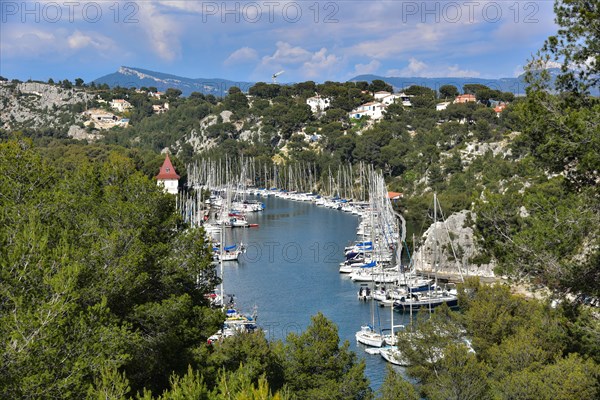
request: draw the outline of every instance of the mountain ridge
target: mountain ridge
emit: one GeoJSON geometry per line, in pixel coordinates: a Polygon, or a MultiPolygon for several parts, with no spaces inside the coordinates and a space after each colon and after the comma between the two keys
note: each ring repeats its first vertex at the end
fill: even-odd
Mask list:
{"type": "MultiPolygon", "coordinates": [[[[177,75],[134,67],[121,66],[116,72],[97,78],[93,82],[97,84],[106,84],[112,88],[117,86],[126,87],[156,87],[160,92],[170,88],[180,89],[185,97],[195,91],[205,94],[211,94],[221,98],[226,95],[230,87],[237,86],[245,92],[257,82],[237,81],[220,78],[190,78],[177,75]]],[[[371,74],[365,74],[352,77],[348,82],[365,81],[369,82],[379,79],[391,84],[397,91],[412,85],[426,86],[437,91],[441,85],[451,84],[460,89],[466,84],[482,84],[494,89],[519,95],[525,94],[526,83],[523,75],[511,78],[499,78],[451,77],[428,78],[424,77],[387,77],[371,74]]]]}
{"type": "Polygon", "coordinates": [[[112,88],[118,86],[130,88],[131,87],[156,87],[159,91],[163,91],[169,88],[173,88],[181,90],[183,95],[187,96],[196,91],[207,95],[210,94],[220,97],[226,95],[230,87],[235,86],[240,87],[243,91],[247,91],[255,82],[238,82],[226,79],[218,78],[191,78],[155,71],[134,67],[121,66],[115,73],[108,74],[94,80],[94,84],[106,84],[112,88]]]}
{"type": "Polygon", "coordinates": [[[525,93],[525,89],[527,85],[524,79],[524,74],[514,78],[487,78],[465,77],[440,77],[436,78],[420,77],[384,77],[379,75],[369,74],[362,74],[349,79],[350,82],[365,81],[382,80],[393,86],[395,90],[401,90],[412,85],[424,86],[435,90],[439,90],[440,86],[449,84],[456,86],[460,91],[465,84],[481,84],[503,92],[510,92],[516,95],[520,95],[525,93]]]}

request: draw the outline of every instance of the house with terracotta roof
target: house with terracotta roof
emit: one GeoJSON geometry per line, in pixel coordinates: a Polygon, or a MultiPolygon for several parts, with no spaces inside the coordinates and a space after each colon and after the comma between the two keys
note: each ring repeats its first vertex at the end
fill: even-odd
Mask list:
{"type": "Polygon", "coordinates": [[[454,103],[460,103],[475,102],[477,101],[475,95],[471,94],[462,94],[464,95],[460,95],[455,98],[454,103]]]}
{"type": "Polygon", "coordinates": [[[396,192],[388,191],[388,198],[392,201],[396,201],[403,197],[403,194],[398,192],[396,192]]]}
{"type": "Polygon", "coordinates": [[[180,177],[176,172],[170,160],[168,152],[164,161],[160,169],[159,173],[156,177],[158,185],[163,187],[166,192],[173,194],[178,194],[178,181],[180,177]]]}
{"type": "Polygon", "coordinates": [[[499,102],[494,108],[494,110],[496,113],[497,117],[500,117],[500,115],[505,108],[506,110],[507,104],[503,102],[499,102]]]}

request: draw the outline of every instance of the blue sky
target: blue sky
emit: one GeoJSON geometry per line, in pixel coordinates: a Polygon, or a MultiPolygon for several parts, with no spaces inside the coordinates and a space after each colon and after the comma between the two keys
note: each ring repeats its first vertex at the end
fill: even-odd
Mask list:
{"type": "Polygon", "coordinates": [[[269,81],[273,73],[284,69],[280,82],[346,80],[358,74],[371,73],[386,76],[461,77],[499,78],[517,76],[527,61],[541,46],[545,38],[556,31],[551,1],[376,1],[244,1],[232,2],[210,1],[86,1],[64,0],[31,2],[0,0],[0,75],[10,78],[44,80],[82,77],[86,82],[115,71],[122,65],[141,68],[194,78],[224,78],[236,81],[269,81]]]}

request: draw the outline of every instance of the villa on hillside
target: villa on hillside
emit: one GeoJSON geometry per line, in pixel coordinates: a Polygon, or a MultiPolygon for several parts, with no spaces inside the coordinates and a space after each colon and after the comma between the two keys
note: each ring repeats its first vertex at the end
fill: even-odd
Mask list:
{"type": "Polygon", "coordinates": [[[115,99],[110,102],[110,107],[115,110],[119,112],[123,112],[134,107],[126,100],[122,99],[115,99]]]}
{"type": "Polygon", "coordinates": [[[329,98],[325,97],[321,97],[321,96],[317,94],[316,96],[311,97],[306,100],[306,104],[310,106],[312,112],[314,113],[319,111],[323,111],[328,108],[330,107],[330,103],[331,101],[329,98]]]}
{"type": "Polygon", "coordinates": [[[169,103],[163,103],[165,104],[154,105],[152,106],[154,115],[155,114],[161,114],[167,112],[169,109],[169,103]]]}
{"type": "Polygon", "coordinates": [[[406,107],[410,107],[412,106],[410,98],[414,96],[403,93],[394,94],[386,91],[380,91],[375,93],[374,94],[374,98],[385,105],[389,105],[394,103],[398,100],[400,100],[402,105],[406,107]]]}
{"type": "Polygon", "coordinates": [[[494,108],[494,110],[496,113],[497,117],[500,117],[500,114],[506,109],[507,105],[507,103],[503,102],[498,102],[494,108]]]}
{"type": "Polygon", "coordinates": [[[84,124],[85,126],[89,126],[93,123],[95,128],[103,130],[104,129],[109,129],[116,126],[128,127],[129,119],[119,117],[113,114],[108,112],[101,109],[91,109],[86,111],[82,112],[82,115],[88,119],[84,124]]]}
{"type": "Polygon", "coordinates": [[[392,95],[393,94],[387,91],[378,91],[373,94],[373,96],[376,100],[380,100],[384,98],[385,97],[392,95]]]}
{"type": "Polygon", "coordinates": [[[380,119],[383,117],[383,113],[388,105],[378,102],[368,102],[356,108],[351,112],[349,114],[350,118],[359,119],[364,116],[367,116],[374,120],[380,119]]]}
{"type": "Polygon", "coordinates": [[[475,102],[477,101],[475,95],[471,94],[464,94],[456,97],[454,101],[455,104],[458,104],[470,102],[475,102]]]}
{"type": "Polygon", "coordinates": [[[399,192],[396,192],[388,191],[388,197],[391,201],[395,202],[399,200],[399,199],[403,197],[403,194],[399,192]]]}

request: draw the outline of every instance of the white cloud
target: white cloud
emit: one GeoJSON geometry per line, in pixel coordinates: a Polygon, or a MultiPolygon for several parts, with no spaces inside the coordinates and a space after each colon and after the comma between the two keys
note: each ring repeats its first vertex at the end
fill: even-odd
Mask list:
{"type": "Polygon", "coordinates": [[[286,70],[286,76],[290,79],[311,79],[324,80],[332,78],[338,74],[341,67],[342,59],[336,55],[329,52],[327,48],[321,48],[314,52],[299,46],[294,46],[286,42],[280,41],[276,43],[276,49],[272,55],[263,56],[260,63],[254,72],[255,76],[264,76],[279,70],[286,70]]]}
{"type": "Polygon", "coordinates": [[[3,31],[2,44],[2,55],[8,57],[16,57],[24,59],[36,59],[42,57],[54,56],[61,57],[69,56],[88,49],[92,49],[96,55],[104,57],[110,57],[114,54],[121,51],[112,39],[96,32],[92,32],[76,30],[72,32],[64,28],[54,29],[47,31],[43,29],[35,29],[24,25],[22,26],[14,26],[3,31]]]}
{"type": "Polygon", "coordinates": [[[327,49],[322,47],[317,53],[312,54],[311,59],[303,64],[301,72],[304,78],[321,78],[322,76],[326,76],[328,71],[330,71],[337,66],[340,60],[336,55],[332,54],[327,54],[327,49]]]}
{"type": "Polygon", "coordinates": [[[354,69],[354,71],[350,74],[353,76],[367,74],[373,74],[378,70],[381,65],[381,62],[377,60],[373,60],[366,64],[355,64],[354,69]]]}
{"type": "Polygon", "coordinates": [[[312,55],[308,50],[298,46],[294,47],[286,42],[279,41],[275,44],[277,48],[272,56],[264,56],[262,60],[262,65],[290,65],[307,62],[311,59],[312,55]]]}
{"type": "Polygon", "coordinates": [[[408,66],[404,68],[404,75],[409,76],[421,76],[421,74],[425,72],[429,67],[425,63],[418,60],[414,58],[410,58],[408,66]]]}
{"type": "Polygon", "coordinates": [[[140,2],[139,5],[139,19],[140,25],[146,34],[149,41],[150,48],[164,60],[171,61],[177,58],[181,55],[181,45],[179,40],[180,30],[180,26],[176,20],[160,12],[152,2],[140,2]]]}
{"type": "Polygon", "coordinates": [[[79,50],[87,47],[91,47],[97,50],[102,51],[106,51],[111,49],[115,47],[115,43],[111,39],[93,32],[94,33],[85,33],[77,30],[67,37],[67,41],[69,48],[75,50],[79,50]]]}
{"type": "Polygon", "coordinates": [[[256,50],[252,48],[246,46],[238,49],[231,53],[228,58],[224,61],[224,65],[232,65],[254,61],[258,59],[258,54],[256,50]]]}
{"type": "Polygon", "coordinates": [[[440,24],[426,25],[428,24],[418,24],[415,26],[408,26],[394,30],[392,35],[389,30],[383,32],[383,37],[362,41],[352,46],[347,49],[348,54],[366,56],[379,59],[396,58],[409,51],[437,50],[442,45],[454,39],[452,32],[456,26],[440,24]]]}
{"type": "MultiPolygon", "coordinates": [[[[203,2],[193,1],[170,0],[168,1],[158,1],[157,3],[165,7],[170,8],[196,13],[201,13],[204,7],[205,9],[209,7],[208,5],[203,6],[203,2]]],[[[213,4],[218,7],[218,2],[213,4]]]]}
{"type": "Polygon", "coordinates": [[[456,63],[455,65],[447,67],[447,73],[442,71],[440,76],[457,77],[479,77],[481,73],[475,70],[461,69],[460,69],[458,65],[456,63]]]}
{"type": "Polygon", "coordinates": [[[476,77],[481,76],[479,72],[474,70],[462,69],[457,65],[447,65],[443,66],[437,65],[433,68],[428,64],[413,57],[411,57],[406,67],[402,69],[392,69],[387,71],[387,76],[408,77],[425,77],[429,78],[440,77],[476,77]]]}

